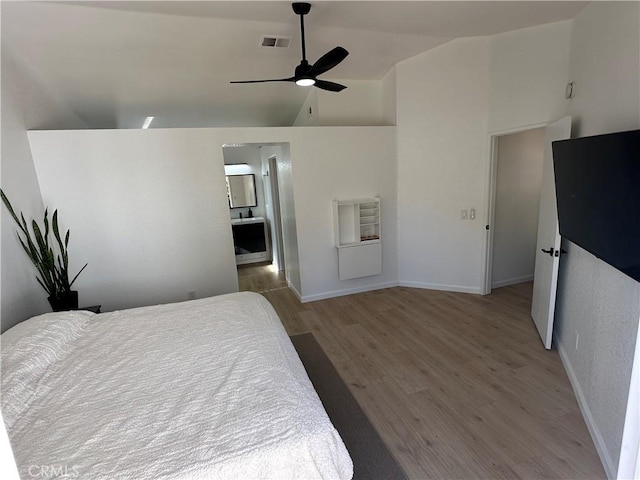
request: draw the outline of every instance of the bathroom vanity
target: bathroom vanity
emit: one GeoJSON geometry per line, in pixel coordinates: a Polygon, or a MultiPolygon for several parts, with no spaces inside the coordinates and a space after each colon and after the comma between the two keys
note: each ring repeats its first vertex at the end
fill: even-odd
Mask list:
{"type": "Polygon", "coordinates": [[[267,245],[267,240],[265,224],[265,219],[262,217],[253,217],[249,218],[239,218],[231,220],[235,252],[236,264],[239,265],[258,262],[269,261],[270,257],[267,245]]]}

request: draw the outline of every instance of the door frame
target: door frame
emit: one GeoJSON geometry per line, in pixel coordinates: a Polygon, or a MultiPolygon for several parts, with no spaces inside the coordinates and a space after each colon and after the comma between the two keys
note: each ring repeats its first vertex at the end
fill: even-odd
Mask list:
{"type": "Polygon", "coordinates": [[[531,124],[498,131],[489,132],[488,141],[489,147],[487,165],[488,164],[486,185],[488,186],[487,190],[486,209],[485,236],[483,268],[482,276],[483,280],[482,291],[482,295],[487,295],[491,293],[492,289],[492,278],[494,235],[495,207],[497,184],[498,142],[499,137],[520,133],[531,130],[544,128],[553,122],[545,122],[543,123],[531,124]]]}
{"type": "MultiPolygon", "coordinates": [[[[268,158],[267,163],[268,180],[270,191],[273,215],[275,237],[271,240],[276,246],[277,259],[272,258],[272,263],[275,259],[277,263],[279,271],[286,271],[282,227],[281,205],[277,167],[277,156],[273,155],[268,158]]],[[[273,246],[272,248],[272,256],[273,258],[273,246]]]]}

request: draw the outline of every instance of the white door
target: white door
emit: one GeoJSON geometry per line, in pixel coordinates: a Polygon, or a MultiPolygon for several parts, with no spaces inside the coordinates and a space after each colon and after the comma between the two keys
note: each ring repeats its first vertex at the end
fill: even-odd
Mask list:
{"type": "Polygon", "coordinates": [[[565,117],[547,126],[545,130],[545,146],[541,192],[533,291],[532,306],[532,317],[546,349],[551,348],[555,307],[561,239],[559,234],[551,142],[570,138],[571,122],[571,117],[565,117]]]}

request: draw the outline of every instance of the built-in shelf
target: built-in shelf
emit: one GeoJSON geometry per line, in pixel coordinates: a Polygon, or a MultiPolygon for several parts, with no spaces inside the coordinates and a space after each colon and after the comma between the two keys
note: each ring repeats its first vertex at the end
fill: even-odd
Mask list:
{"type": "Polygon", "coordinates": [[[376,196],[375,198],[355,200],[334,200],[334,243],[336,247],[350,246],[360,244],[364,242],[373,242],[380,241],[380,200],[376,196]]]}
{"type": "Polygon", "coordinates": [[[334,200],[333,204],[334,220],[334,244],[338,249],[339,278],[342,280],[380,274],[382,269],[382,255],[380,225],[380,200],[377,196],[372,198],[351,200],[334,200]]]}

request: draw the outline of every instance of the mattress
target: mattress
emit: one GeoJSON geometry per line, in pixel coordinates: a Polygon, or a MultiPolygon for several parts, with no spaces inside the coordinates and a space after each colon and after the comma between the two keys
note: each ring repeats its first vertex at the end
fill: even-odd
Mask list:
{"type": "Polygon", "coordinates": [[[46,314],[20,323],[2,335],[2,412],[22,478],[29,478],[30,468],[46,466],[49,472],[86,479],[327,479],[350,479],[354,470],[343,441],[331,423],[275,311],[262,296],[252,293],[239,293],[185,302],[97,314],[82,311],[46,314]]]}

